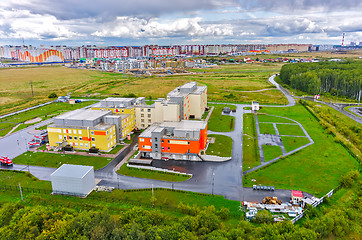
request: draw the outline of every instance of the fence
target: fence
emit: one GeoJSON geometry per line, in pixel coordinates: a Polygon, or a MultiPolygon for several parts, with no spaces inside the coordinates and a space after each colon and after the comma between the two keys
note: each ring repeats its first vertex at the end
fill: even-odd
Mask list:
{"type": "MultiPolygon", "coordinates": [[[[50,194],[52,191],[49,189],[34,188],[28,187],[21,187],[22,192],[41,193],[50,194]]],[[[20,191],[19,186],[5,185],[0,185],[0,191],[4,191],[2,192],[9,191],[20,191]]]]}
{"type": "MultiPolygon", "coordinates": [[[[333,189],[330,191],[317,201],[315,202],[310,206],[315,207],[316,207],[322,203],[323,203],[324,199],[324,198],[328,197],[329,198],[342,187],[340,184],[339,186],[334,189],[333,189]]],[[[291,220],[293,224],[299,220],[305,215],[305,211],[303,210],[301,214],[297,215],[294,219],[291,220]]]]}

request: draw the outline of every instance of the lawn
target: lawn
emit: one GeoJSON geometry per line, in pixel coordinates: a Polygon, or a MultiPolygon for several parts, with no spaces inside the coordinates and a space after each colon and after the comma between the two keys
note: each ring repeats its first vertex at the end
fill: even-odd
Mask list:
{"type": "Polygon", "coordinates": [[[283,156],[282,155],[281,147],[279,146],[266,145],[262,145],[263,149],[264,157],[265,158],[265,162],[267,162],[277,157],[283,156]]]}
{"type": "Polygon", "coordinates": [[[95,103],[95,101],[87,101],[75,104],[63,103],[53,103],[37,108],[8,117],[0,119],[0,136],[4,136],[14,127],[18,124],[22,124],[14,131],[18,131],[31,125],[35,124],[40,122],[28,124],[24,124],[24,122],[37,118],[41,118],[41,121],[48,119],[66,112],[81,108],[95,103]]]}
{"type": "Polygon", "coordinates": [[[256,171],[250,173],[244,176],[243,185],[249,187],[254,184],[273,185],[277,188],[286,189],[299,189],[310,193],[319,197],[328,192],[329,190],[338,186],[338,180],[341,175],[352,169],[358,169],[358,163],[339,143],[334,142],[334,137],[326,133],[319,123],[301,104],[292,107],[272,108],[263,108],[261,111],[266,113],[280,116],[284,116],[297,121],[302,124],[315,143],[310,146],[299,151],[274,163],[256,171]],[[251,179],[256,179],[256,182],[252,182],[251,179]]]}
{"type": "Polygon", "coordinates": [[[236,106],[232,105],[216,104],[209,104],[209,106],[214,106],[214,109],[208,122],[208,130],[209,130],[217,132],[229,132],[234,130],[234,122],[235,118],[231,116],[226,115],[222,115],[222,111],[224,107],[229,107],[232,109],[236,109],[236,106]]]}
{"type": "Polygon", "coordinates": [[[274,127],[272,123],[259,123],[259,129],[261,134],[269,134],[274,135],[276,134],[275,131],[274,127]]]}
{"type": "Polygon", "coordinates": [[[294,122],[287,119],[286,119],[279,117],[273,116],[262,114],[263,113],[259,111],[258,115],[258,119],[259,123],[265,122],[268,123],[294,123],[294,122]]]}
{"type": "Polygon", "coordinates": [[[119,152],[117,151],[120,151],[124,146],[125,145],[121,145],[117,144],[110,152],[107,153],[110,154],[115,154],[119,152]]]}
{"type": "Polygon", "coordinates": [[[104,167],[113,159],[109,158],[92,156],[86,156],[67,154],[46,153],[44,152],[27,152],[13,159],[13,163],[17,164],[39,166],[57,168],[64,164],[70,164],[81,165],[94,166],[95,171],[96,170],[104,167]]]}
{"type": "Polygon", "coordinates": [[[281,138],[286,151],[287,152],[289,152],[297,148],[305,145],[309,143],[309,139],[306,137],[296,137],[282,136],[281,138]]]}
{"type": "Polygon", "coordinates": [[[209,143],[206,153],[206,154],[210,155],[214,155],[222,157],[231,157],[232,151],[232,146],[233,142],[231,138],[227,136],[211,134],[207,136],[215,138],[215,143],[209,143]]]}
{"type": "Polygon", "coordinates": [[[301,126],[294,124],[296,125],[286,124],[277,124],[277,128],[278,128],[279,135],[283,135],[300,136],[305,136],[304,132],[303,131],[300,127],[301,126]]]}
{"type": "Polygon", "coordinates": [[[35,177],[27,172],[26,172],[7,170],[0,169],[0,186],[2,185],[15,186],[19,186],[19,182],[20,183],[22,187],[26,187],[31,188],[35,187],[38,189],[44,189],[51,190],[51,182],[49,181],[40,181],[35,177]]]}
{"type": "Polygon", "coordinates": [[[243,117],[243,171],[245,171],[261,164],[260,159],[258,144],[257,135],[255,125],[255,119],[254,114],[244,114],[243,117]]]}
{"type": "Polygon", "coordinates": [[[155,171],[147,169],[141,169],[129,167],[127,167],[127,164],[123,164],[119,170],[116,172],[122,175],[134,177],[152,179],[164,181],[177,182],[183,181],[187,180],[191,178],[191,177],[192,176],[173,173],[157,171],[155,171]]]}

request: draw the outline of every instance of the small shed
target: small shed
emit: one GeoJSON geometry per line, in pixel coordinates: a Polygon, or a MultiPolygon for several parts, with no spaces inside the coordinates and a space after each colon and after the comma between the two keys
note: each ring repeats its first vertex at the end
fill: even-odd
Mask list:
{"type": "Polygon", "coordinates": [[[258,102],[254,101],[253,100],[251,110],[254,111],[258,111],[260,109],[259,104],[258,102]]]}
{"type": "Polygon", "coordinates": [[[303,193],[300,191],[292,190],[292,197],[291,195],[292,202],[293,204],[297,204],[301,201],[303,197],[303,193]]]}
{"type": "Polygon", "coordinates": [[[80,196],[83,197],[88,195],[93,189],[95,185],[94,169],[93,166],[86,166],[78,165],[64,164],[51,174],[51,179],[53,194],[60,194],[80,196]]]}

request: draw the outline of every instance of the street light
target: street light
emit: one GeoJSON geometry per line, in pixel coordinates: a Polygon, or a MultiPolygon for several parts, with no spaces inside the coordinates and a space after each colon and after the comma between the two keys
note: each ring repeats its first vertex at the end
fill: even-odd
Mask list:
{"type": "Polygon", "coordinates": [[[213,171],[212,176],[213,174],[212,183],[212,195],[214,195],[214,178],[215,174],[213,171]]]}

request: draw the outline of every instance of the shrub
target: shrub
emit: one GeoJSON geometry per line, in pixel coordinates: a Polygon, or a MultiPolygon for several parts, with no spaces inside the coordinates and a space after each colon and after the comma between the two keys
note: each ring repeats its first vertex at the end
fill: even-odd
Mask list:
{"type": "Polygon", "coordinates": [[[345,173],[347,174],[342,175],[339,180],[341,185],[348,188],[352,187],[355,180],[358,179],[359,175],[359,172],[356,170],[350,170],[352,171],[345,173]]]}
{"type": "Polygon", "coordinates": [[[56,93],[50,93],[48,96],[48,98],[57,98],[58,97],[56,93]]]}

